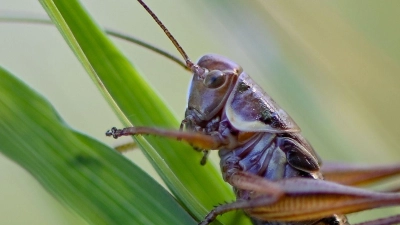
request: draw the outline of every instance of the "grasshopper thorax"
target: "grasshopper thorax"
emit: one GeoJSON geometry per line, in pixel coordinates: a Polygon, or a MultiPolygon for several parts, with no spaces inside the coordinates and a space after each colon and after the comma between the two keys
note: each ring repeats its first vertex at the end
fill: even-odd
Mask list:
{"type": "Polygon", "coordinates": [[[186,116],[192,116],[197,122],[205,122],[210,120],[219,114],[225,105],[226,101],[236,82],[238,77],[243,71],[239,65],[228,59],[222,56],[211,54],[207,54],[200,58],[197,64],[193,66],[198,68],[196,69],[192,69],[193,73],[192,81],[189,90],[188,107],[186,111],[186,116]]]}

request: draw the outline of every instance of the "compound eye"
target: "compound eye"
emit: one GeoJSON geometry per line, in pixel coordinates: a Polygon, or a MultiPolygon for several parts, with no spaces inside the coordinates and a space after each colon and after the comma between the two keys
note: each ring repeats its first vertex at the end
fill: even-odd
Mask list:
{"type": "Polygon", "coordinates": [[[203,82],[206,87],[209,88],[217,88],[224,84],[226,77],[222,71],[218,70],[213,70],[209,72],[208,72],[203,82]]]}

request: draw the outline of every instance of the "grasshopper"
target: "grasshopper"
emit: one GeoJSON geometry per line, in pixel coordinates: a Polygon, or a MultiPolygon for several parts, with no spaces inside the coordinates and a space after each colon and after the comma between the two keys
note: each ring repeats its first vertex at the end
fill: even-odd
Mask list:
{"type": "MultiPolygon", "coordinates": [[[[224,180],[233,186],[237,198],[235,202],[225,204],[215,207],[199,225],[208,225],[219,215],[232,210],[244,210],[256,225],[279,224],[313,224],[340,225],[349,224],[345,214],[376,208],[400,204],[400,194],[393,192],[376,192],[354,187],[362,183],[372,182],[400,173],[399,165],[365,168],[342,165],[329,165],[323,168],[320,159],[309,143],[300,133],[300,129],[288,114],[245,73],[241,66],[220,55],[208,54],[201,57],[197,63],[193,63],[182,48],[158,18],[142,0],[138,0],[163,30],[185,60],[186,68],[193,73],[185,117],[178,131],[147,127],[130,127],[121,129],[113,128],[105,133],[116,138],[123,136],[147,134],[180,140],[188,143],[198,150],[206,152],[201,162],[205,164],[208,151],[218,149],[221,160],[220,165],[224,180]]],[[[400,214],[394,216],[362,223],[371,225],[400,223],[400,214]]]]}

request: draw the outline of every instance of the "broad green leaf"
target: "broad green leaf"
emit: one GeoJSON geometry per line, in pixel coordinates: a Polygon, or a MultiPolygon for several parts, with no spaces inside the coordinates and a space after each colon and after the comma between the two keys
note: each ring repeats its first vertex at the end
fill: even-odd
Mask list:
{"type": "Polygon", "coordinates": [[[104,145],[70,128],[60,117],[46,100],[0,67],[0,144],[0,151],[30,172],[52,195],[93,224],[185,224],[195,224],[195,222],[167,191],[144,172],[115,151],[104,145]]]}
{"type": "MultiPolygon", "coordinates": [[[[89,74],[102,91],[105,96],[125,124],[139,126],[139,125],[154,126],[175,129],[179,128],[179,123],[164,103],[144,81],[126,58],[117,50],[76,1],[44,1],[40,1],[52,19],[89,74]]],[[[202,167],[199,164],[202,155],[194,150],[189,146],[176,141],[155,137],[136,137],[135,139],[142,148],[171,191],[197,219],[201,220],[210,209],[216,204],[234,199],[232,191],[221,178],[219,170],[210,164],[202,167]]],[[[221,217],[221,221],[238,221],[238,214],[234,214],[221,217]]]]}

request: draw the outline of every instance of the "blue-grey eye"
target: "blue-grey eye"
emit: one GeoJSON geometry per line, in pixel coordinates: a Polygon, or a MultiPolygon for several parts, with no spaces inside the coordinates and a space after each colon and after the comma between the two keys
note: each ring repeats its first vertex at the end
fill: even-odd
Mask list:
{"type": "Polygon", "coordinates": [[[203,82],[206,87],[209,88],[217,88],[221,86],[225,81],[225,76],[223,72],[219,70],[213,70],[209,72],[208,72],[203,82]]]}

